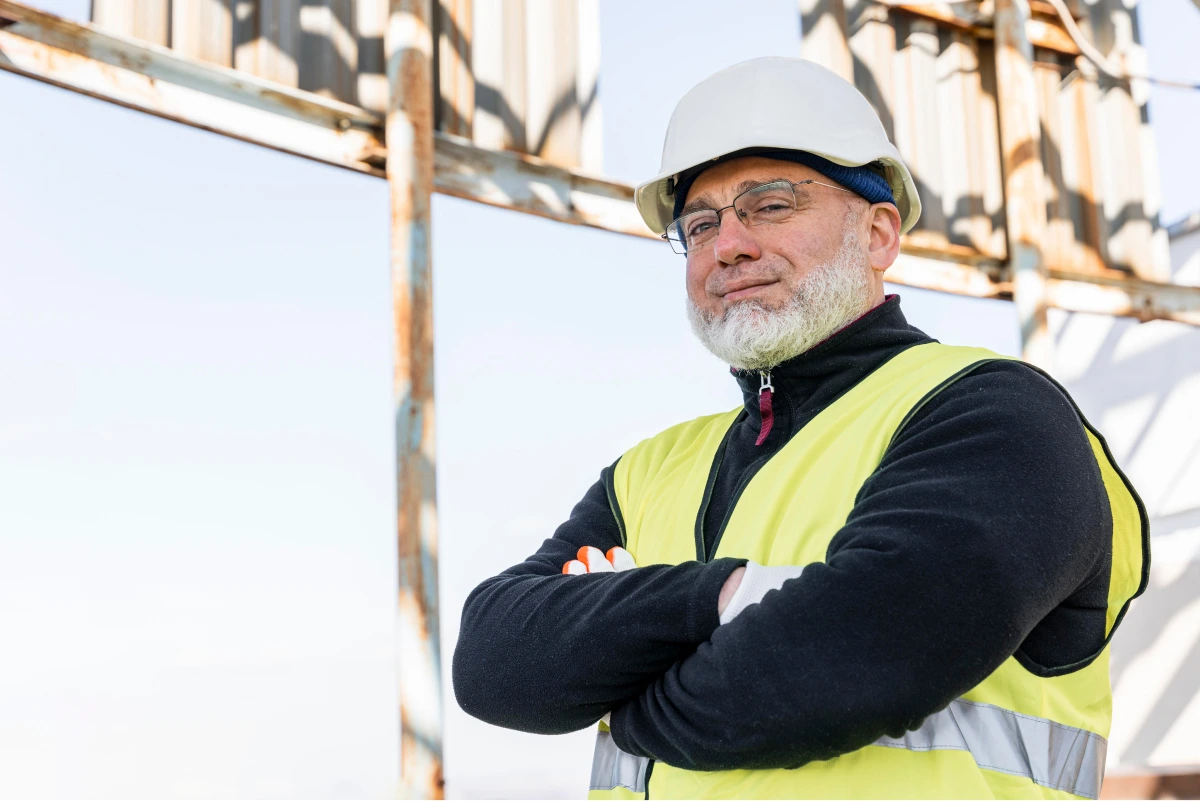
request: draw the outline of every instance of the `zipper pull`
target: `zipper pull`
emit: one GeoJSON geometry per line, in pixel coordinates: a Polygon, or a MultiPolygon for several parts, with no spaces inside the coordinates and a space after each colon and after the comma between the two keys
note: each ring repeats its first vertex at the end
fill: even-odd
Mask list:
{"type": "Polygon", "coordinates": [[[773,423],[773,387],[770,371],[760,371],[759,407],[760,413],[760,432],[754,445],[760,446],[765,442],[772,429],[773,423]]]}

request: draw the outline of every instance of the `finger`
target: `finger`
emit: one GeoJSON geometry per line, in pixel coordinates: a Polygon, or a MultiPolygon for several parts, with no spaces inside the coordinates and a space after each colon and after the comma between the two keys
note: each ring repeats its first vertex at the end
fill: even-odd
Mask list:
{"type": "Polygon", "coordinates": [[[610,549],[606,555],[606,559],[613,565],[614,569],[619,572],[638,567],[631,554],[625,549],[618,546],[610,549]]]}
{"type": "Polygon", "coordinates": [[[577,575],[585,574],[588,572],[587,567],[583,562],[576,560],[572,560],[563,565],[562,574],[577,575]]]}
{"type": "Polygon", "coordinates": [[[614,566],[605,558],[603,553],[597,548],[590,546],[586,546],[578,550],[577,559],[585,564],[589,573],[614,572],[614,566]]]}

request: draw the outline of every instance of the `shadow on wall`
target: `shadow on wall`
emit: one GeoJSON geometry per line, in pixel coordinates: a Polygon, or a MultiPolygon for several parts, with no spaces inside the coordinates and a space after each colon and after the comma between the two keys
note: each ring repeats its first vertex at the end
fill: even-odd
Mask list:
{"type": "MultiPolygon", "coordinates": [[[[1103,432],[1117,460],[1142,497],[1150,517],[1153,554],[1151,580],[1145,595],[1134,604],[1113,640],[1111,669],[1114,692],[1114,719],[1107,764],[1115,773],[1190,772],[1200,771],[1200,423],[1194,413],[1200,406],[1200,328],[1162,321],[1141,324],[1128,319],[1056,312],[1051,321],[1055,336],[1058,377],[1071,392],[1091,422],[1103,432]]],[[[1125,797],[1156,797],[1157,789],[1140,787],[1125,797]]]]}

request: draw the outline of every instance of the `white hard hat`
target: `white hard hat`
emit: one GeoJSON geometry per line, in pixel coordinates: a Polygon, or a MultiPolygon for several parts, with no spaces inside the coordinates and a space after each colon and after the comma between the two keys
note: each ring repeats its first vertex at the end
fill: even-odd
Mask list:
{"type": "Polygon", "coordinates": [[[662,233],[673,218],[675,199],[674,192],[680,176],[705,164],[753,147],[804,151],[849,168],[878,163],[891,189],[901,218],[901,232],[910,231],[920,215],[921,205],[913,179],[895,147],[888,139],[880,119],[865,97],[851,84],[832,71],[813,62],[797,58],[761,57],[727,67],[691,88],[679,101],[668,124],[659,174],[635,188],[635,203],[646,224],[656,233],[662,233]]]}

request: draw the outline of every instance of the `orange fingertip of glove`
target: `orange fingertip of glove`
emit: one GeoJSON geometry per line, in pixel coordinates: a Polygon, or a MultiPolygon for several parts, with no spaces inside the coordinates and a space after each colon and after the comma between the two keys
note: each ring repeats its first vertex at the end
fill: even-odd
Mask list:
{"type": "Polygon", "coordinates": [[[562,571],[563,574],[574,575],[586,574],[588,571],[587,566],[582,562],[578,560],[572,560],[563,565],[562,571]]]}
{"type": "Polygon", "coordinates": [[[580,548],[577,554],[577,559],[586,565],[588,572],[592,573],[605,572],[611,572],[615,569],[599,549],[592,546],[585,546],[580,548]]]}
{"type": "Polygon", "coordinates": [[[609,549],[606,555],[606,558],[618,572],[634,568],[637,566],[632,556],[627,550],[619,546],[609,549]]]}

